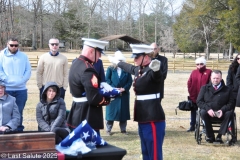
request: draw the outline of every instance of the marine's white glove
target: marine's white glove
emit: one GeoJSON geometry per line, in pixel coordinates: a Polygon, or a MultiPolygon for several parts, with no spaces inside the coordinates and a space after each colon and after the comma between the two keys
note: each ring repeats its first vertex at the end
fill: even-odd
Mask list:
{"type": "Polygon", "coordinates": [[[112,64],[117,65],[120,61],[116,58],[112,56],[108,56],[108,59],[112,64]]]}
{"type": "Polygon", "coordinates": [[[104,82],[101,82],[100,84],[100,88],[103,88],[108,92],[113,90],[113,86],[112,88],[108,83],[104,82]]]}
{"type": "Polygon", "coordinates": [[[160,68],[161,62],[159,60],[155,59],[153,60],[152,60],[149,66],[150,70],[151,69],[155,72],[159,70],[160,68]]]}

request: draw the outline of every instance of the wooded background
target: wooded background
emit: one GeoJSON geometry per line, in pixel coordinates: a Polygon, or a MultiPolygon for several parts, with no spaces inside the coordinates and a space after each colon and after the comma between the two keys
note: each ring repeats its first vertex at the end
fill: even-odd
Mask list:
{"type": "MultiPolygon", "coordinates": [[[[239,51],[240,37],[240,0],[186,0],[180,5],[178,0],[0,0],[0,47],[3,48],[6,44],[7,39],[12,35],[17,36],[22,47],[32,47],[33,49],[46,48],[49,39],[55,37],[59,39],[65,44],[68,49],[80,49],[82,45],[81,37],[85,37],[96,38],[96,39],[111,35],[121,34],[125,34],[145,42],[148,44],[152,42],[157,42],[160,46],[162,51],[175,53],[179,51],[186,53],[193,52],[205,52],[208,59],[210,52],[217,52],[231,55],[237,48],[239,51]]],[[[124,42],[116,40],[110,44],[114,48],[124,49],[122,47],[124,42]]]]}

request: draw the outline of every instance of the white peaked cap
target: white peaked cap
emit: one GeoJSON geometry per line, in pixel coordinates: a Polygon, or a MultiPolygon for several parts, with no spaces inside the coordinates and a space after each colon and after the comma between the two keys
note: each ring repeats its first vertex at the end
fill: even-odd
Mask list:
{"type": "Polygon", "coordinates": [[[126,59],[122,53],[121,51],[116,51],[115,54],[115,58],[116,58],[120,61],[124,61],[125,63],[126,59]]]}
{"type": "Polygon", "coordinates": [[[97,49],[101,50],[101,53],[103,51],[106,45],[108,45],[109,42],[105,41],[97,40],[96,39],[82,38],[83,42],[84,40],[84,45],[86,45],[97,49]]]}
{"type": "Polygon", "coordinates": [[[132,58],[134,58],[139,54],[148,54],[154,51],[154,47],[150,46],[151,45],[139,44],[130,44],[130,46],[132,49],[132,55],[133,53],[132,58]]]}

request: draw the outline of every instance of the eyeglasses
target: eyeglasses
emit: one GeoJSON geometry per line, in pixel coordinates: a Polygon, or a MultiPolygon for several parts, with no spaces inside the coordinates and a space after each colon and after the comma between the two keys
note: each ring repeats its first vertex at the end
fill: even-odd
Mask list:
{"type": "Polygon", "coordinates": [[[154,48],[154,50],[157,50],[157,48],[154,48]]]}
{"type": "Polygon", "coordinates": [[[18,47],[18,44],[9,44],[11,48],[12,47],[18,47]]]}
{"type": "Polygon", "coordinates": [[[57,46],[60,44],[57,43],[50,43],[51,46],[55,46],[53,45],[57,46]]]}
{"type": "Polygon", "coordinates": [[[238,61],[240,58],[237,58],[238,61]]]}
{"type": "Polygon", "coordinates": [[[200,65],[205,65],[202,63],[198,63],[195,65],[199,66],[200,65]]]}

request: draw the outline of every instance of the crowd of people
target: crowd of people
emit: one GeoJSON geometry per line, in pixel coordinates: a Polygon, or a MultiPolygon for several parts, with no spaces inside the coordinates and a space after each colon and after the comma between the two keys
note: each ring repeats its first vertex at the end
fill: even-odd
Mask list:
{"type": "MultiPolygon", "coordinates": [[[[162,149],[165,133],[166,124],[164,110],[161,103],[164,96],[164,82],[167,76],[168,66],[168,59],[159,54],[160,48],[155,42],[150,45],[136,44],[130,44],[135,65],[127,63],[125,58],[121,51],[116,51],[114,56],[107,56],[112,65],[108,67],[105,74],[101,57],[108,42],[94,39],[83,38],[84,43],[81,55],[73,61],[69,70],[67,57],[59,52],[59,40],[56,38],[51,38],[48,43],[50,51],[42,55],[39,60],[36,73],[37,85],[39,89],[39,102],[36,107],[36,118],[39,131],[55,132],[56,144],[60,143],[73,130],[85,119],[93,129],[100,135],[100,131],[106,124],[106,131],[107,135],[112,135],[112,128],[115,120],[119,122],[120,132],[127,135],[127,121],[130,120],[130,88],[132,87],[135,94],[133,121],[138,122],[138,132],[141,142],[142,156],[144,160],[157,159],[163,159],[162,149]],[[67,117],[64,99],[68,85],[72,96],[72,106],[67,117]],[[111,92],[115,89],[119,91],[119,95],[115,97],[107,97],[99,91],[102,87],[107,92],[111,92]],[[103,106],[106,106],[105,122],[104,124],[103,106]]],[[[238,54],[229,67],[227,78],[226,85],[222,78],[222,72],[218,70],[211,70],[206,68],[206,60],[202,57],[195,59],[196,69],[191,72],[187,85],[189,98],[193,103],[190,125],[188,132],[195,131],[196,117],[197,110],[200,109],[201,116],[206,124],[205,126],[207,137],[206,141],[210,143],[215,141],[222,142],[221,136],[226,133],[227,124],[236,106],[240,106],[238,89],[240,84],[240,54],[238,54]],[[211,124],[211,118],[218,118],[224,120],[215,139],[211,124]],[[216,112],[220,113],[216,116],[216,112]]],[[[27,89],[26,84],[31,76],[31,66],[26,54],[22,52],[18,49],[19,43],[16,38],[10,38],[7,43],[7,47],[0,52],[0,131],[10,130],[22,132],[24,130],[23,121],[23,112],[27,99],[27,89]]]]}

